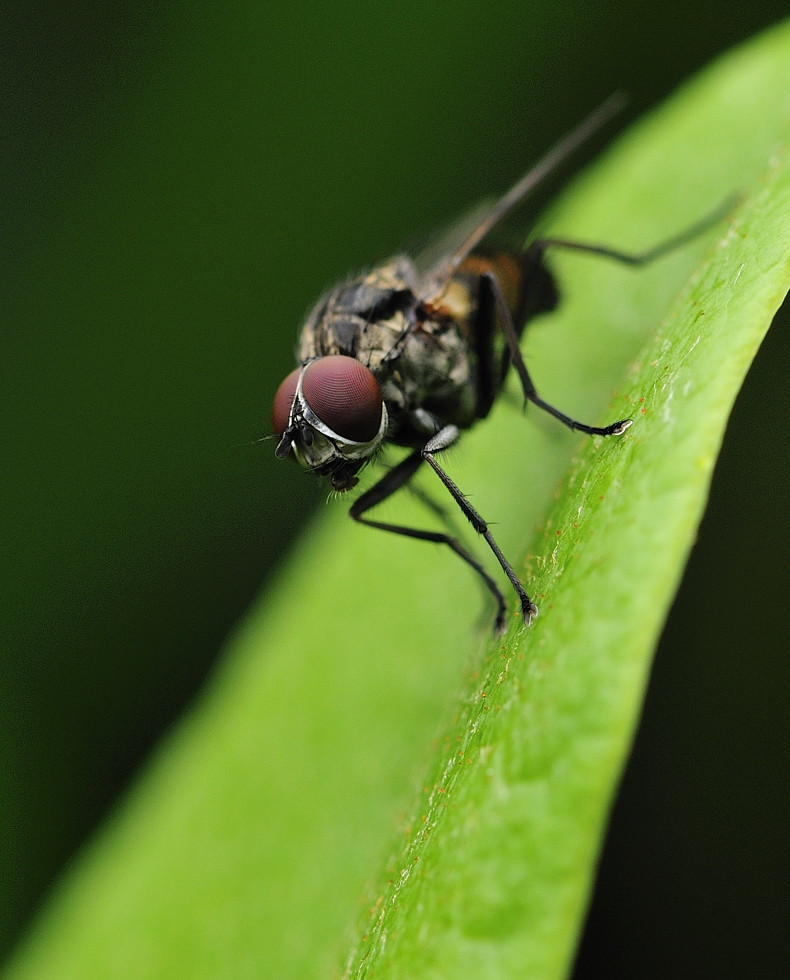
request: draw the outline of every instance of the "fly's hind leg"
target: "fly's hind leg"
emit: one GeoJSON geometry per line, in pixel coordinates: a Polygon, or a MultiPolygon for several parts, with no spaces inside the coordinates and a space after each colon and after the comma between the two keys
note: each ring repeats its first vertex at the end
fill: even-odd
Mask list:
{"type": "MultiPolygon", "coordinates": [[[[542,266],[544,254],[549,249],[561,249],[589,254],[634,267],[645,266],[690,242],[713,226],[731,212],[738,199],[732,195],[699,221],[646,251],[636,253],[624,251],[602,244],[579,242],[557,237],[546,237],[532,242],[525,252],[527,264],[535,277],[542,266]]],[[[509,356],[519,377],[525,398],[571,429],[594,435],[620,435],[633,424],[631,419],[623,419],[604,427],[589,426],[570,417],[545,401],[538,395],[525,364],[519,345],[519,335],[498,279],[492,271],[486,271],[482,276],[493,297],[499,321],[506,339],[509,356]]]]}
{"type": "MultiPolygon", "coordinates": [[[[355,521],[368,526],[415,539],[446,545],[478,574],[493,597],[497,606],[495,629],[502,632],[505,625],[507,607],[502,593],[497,584],[480,563],[451,535],[441,532],[418,529],[376,520],[364,516],[369,510],[389,497],[408,482],[426,458],[438,473],[448,487],[446,474],[433,460],[428,448],[433,440],[425,448],[414,452],[387,473],[376,484],[357,499],[350,509],[349,514],[355,521]]],[[[463,510],[467,514],[460,491],[450,491],[463,510]]],[[[498,548],[493,545],[506,571],[510,568],[498,548]]],[[[479,524],[485,524],[473,510],[479,524]]],[[[538,611],[532,605],[533,615],[538,611]]],[[[511,568],[512,581],[516,580],[511,568]]],[[[494,540],[487,537],[489,544],[494,540]]]]}
{"type": "MultiPolygon", "coordinates": [[[[561,249],[572,252],[581,252],[633,267],[645,266],[690,242],[728,215],[738,200],[737,195],[728,198],[703,218],[664,241],[643,252],[626,252],[609,246],[588,242],[576,242],[566,238],[539,238],[528,247],[525,253],[527,263],[535,272],[542,267],[543,257],[548,249],[561,249]]],[[[587,425],[572,418],[542,399],[536,391],[519,348],[519,336],[496,274],[489,271],[482,275],[494,298],[498,317],[507,342],[509,356],[519,377],[525,398],[571,429],[597,436],[620,436],[632,423],[632,419],[624,419],[602,427],[587,425]]]]}

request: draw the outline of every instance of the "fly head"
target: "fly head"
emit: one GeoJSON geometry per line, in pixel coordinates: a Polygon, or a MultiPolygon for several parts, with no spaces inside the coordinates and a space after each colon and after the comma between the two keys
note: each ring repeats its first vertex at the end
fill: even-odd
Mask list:
{"type": "Polygon", "coordinates": [[[354,487],[358,481],[356,475],[379,448],[386,434],[388,415],[379,384],[372,372],[355,358],[342,355],[329,355],[314,359],[289,374],[279,387],[272,405],[273,429],[279,440],[276,452],[277,458],[285,458],[291,454],[303,465],[318,474],[330,478],[334,490],[344,492],[354,487]]]}

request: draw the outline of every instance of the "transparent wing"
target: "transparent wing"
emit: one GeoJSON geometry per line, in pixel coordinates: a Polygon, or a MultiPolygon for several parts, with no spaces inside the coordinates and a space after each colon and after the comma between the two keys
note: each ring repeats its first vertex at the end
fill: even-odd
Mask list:
{"type": "Polygon", "coordinates": [[[434,302],[442,296],[450,280],[467,256],[496,225],[549,175],[626,104],[626,98],[620,93],[615,93],[558,143],[501,198],[487,201],[476,207],[434,245],[421,255],[416,264],[422,275],[420,297],[423,301],[434,302]]]}
{"type": "Polygon", "coordinates": [[[475,235],[476,231],[485,221],[499,202],[497,198],[485,198],[454,222],[430,237],[413,258],[413,264],[418,273],[423,291],[432,283],[436,285],[446,274],[452,257],[464,248],[465,243],[475,235]]]}

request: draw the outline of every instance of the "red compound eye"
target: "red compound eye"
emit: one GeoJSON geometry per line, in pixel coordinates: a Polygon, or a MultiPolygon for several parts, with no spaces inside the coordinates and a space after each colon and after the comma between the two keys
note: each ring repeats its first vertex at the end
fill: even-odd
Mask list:
{"type": "Polygon", "coordinates": [[[307,366],[302,383],[302,392],[306,402],[320,420],[342,438],[358,442],[370,442],[375,438],[381,425],[383,400],[379,384],[370,370],[354,358],[340,355],[330,355],[318,359],[307,366]]]}
{"type": "Polygon", "coordinates": [[[272,424],[275,435],[280,438],[287,427],[291,408],[298,383],[300,370],[296,369],[289,374],[281,384],[274,398],[272,408],[272,424]]]}

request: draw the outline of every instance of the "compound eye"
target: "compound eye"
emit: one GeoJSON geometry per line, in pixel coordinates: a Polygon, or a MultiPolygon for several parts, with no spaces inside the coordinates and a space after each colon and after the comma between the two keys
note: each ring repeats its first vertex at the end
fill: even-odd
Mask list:
{"type": "Polygon", "coordinates": [[[341,355],[329,355],[312,362],[306,368],[302,382],[302,392],[306,402],[318,418],[335,433],[345,439],[363,443],[372,441],[377,435],[381,426],[383,401],[380,386],[370,370],[354,358],[341,355]]]}
{"type": "Polygon", "coordinates": [[[272,410],[272,425],[274,433],[278,438],[282,437],[288,425],[290,413],[299,380],[300,370],[296,369],[289,374],[279,387],[273,401],[272,410]]]}

